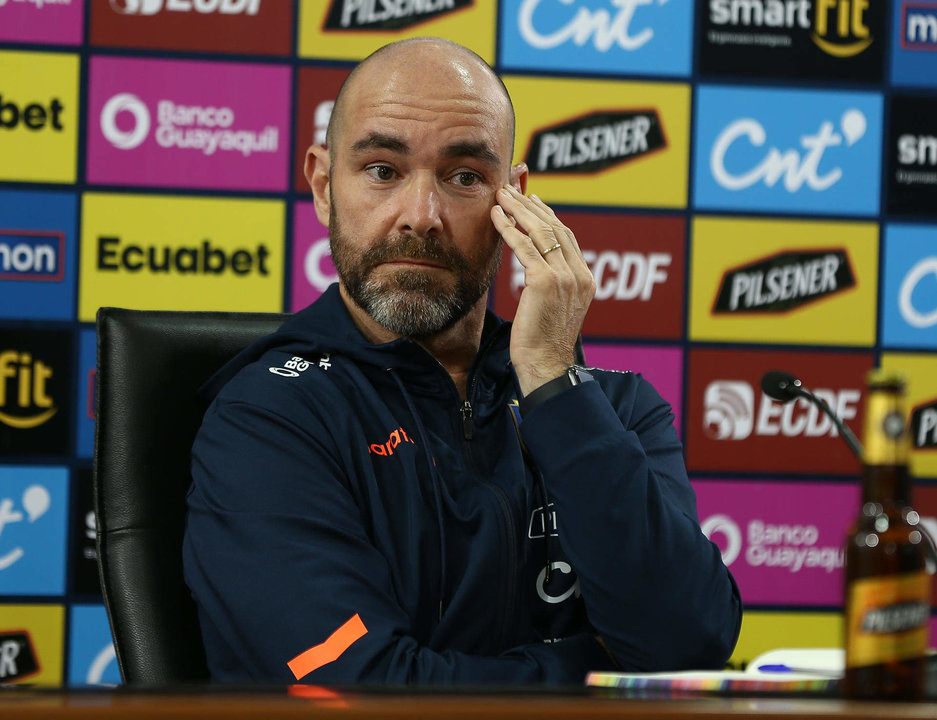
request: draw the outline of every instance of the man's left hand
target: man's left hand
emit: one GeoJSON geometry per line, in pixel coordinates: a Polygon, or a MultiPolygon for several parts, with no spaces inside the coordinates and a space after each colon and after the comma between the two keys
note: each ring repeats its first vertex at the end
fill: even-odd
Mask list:
{"type": "Polygon", "coordinates": [[[567,368],[574,363],[574,349],[589,305],[595,292],[595,281],[574,235],[536,195],[525,196],[509,185],[498,190],[491,216],[495,227],[525,269],[525,288],[521,294],[512,329],[510,353],[521,391],[525,396],[545,383],[564,374],[567,368]]]}

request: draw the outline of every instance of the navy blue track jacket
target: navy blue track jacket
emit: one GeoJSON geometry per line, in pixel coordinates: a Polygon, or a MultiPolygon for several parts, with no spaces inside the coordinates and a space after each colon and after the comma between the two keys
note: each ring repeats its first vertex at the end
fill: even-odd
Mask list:
{"type": "Polygon", "coordinates": [[[618,668],[639,671],[721,668],[735,645],[742,613],[738,591],[715,546],[702,535],[670,409],[649,384],[636,374],[595,370],[595,379],[549,398],[515,425],[516,380],[509,359],[510,326],[489,313],[464,402],[445,369],[421,347],[405,338],[383,345],[369,344],[354,325],[334,285],[324,296],[232,361],[205,388],[215,396],[194,445],[184,556],[186,579],[197,602],[211,674],[216,680],[342,683],[581,683],[589,670],[618,668]]]}

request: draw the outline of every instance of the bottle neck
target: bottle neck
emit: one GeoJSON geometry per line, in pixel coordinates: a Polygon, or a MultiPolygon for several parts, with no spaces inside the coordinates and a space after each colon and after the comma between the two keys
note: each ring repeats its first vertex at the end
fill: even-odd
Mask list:
{"type": "Polygon", "coordinates": [[[866,407],[864,445],[863,502],[890,503],[909,506],[911,498],[911,485],[908,470],[909,440],[905,425],[903,394],[900,388],[890,385],[870,388],[866,407]]]}

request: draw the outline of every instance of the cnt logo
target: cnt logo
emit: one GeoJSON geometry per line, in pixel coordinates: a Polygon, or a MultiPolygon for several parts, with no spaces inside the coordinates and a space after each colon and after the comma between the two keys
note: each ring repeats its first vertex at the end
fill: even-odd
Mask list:
{"type": "MultiPolygon", "coordinates": [[[[31,524],[47,512],[51,504],[51,497],[49,491],[43,485],[33,484],[24,490],[21,500],[21,505],[26,514],[29,523],[31,524]]],[[[0,534],[1,536],[5,525],[20,522],[24,519],[23,512],[15,510],[15,504],[12,498],[1,498],[0,503],[0,534]]],[[[22,547],[18,546],[0,556],[0,571],[7,569],[21,559],[25,555],[25,551],[22,547]]]]}
{"type": "Polygon", "coordinates": [[[783,252],[756,262],[726,271],[721,282],[713,307],[713,314],[762,313],[778,313],[796,309],[856,286],[856,282],[847,251],[843,249],[783,252]]]}
{"type": "Polygon", "coordinates": [[[753,519],[748,522],[744,539],[738,523],[730,515],[716,514],[705,519],[701,524],[703,535],[720,546],[724,564],[729,567],[741,558],[743,563],[751,567],[782,568],[791,573],[797,573],[806,568],[821,568],[829,573],[844,566],[844,550],[839,546],[820,546],[820,531],[816,525],[766,523],[761,519],[753,519]]]}
{"type": "Polygon", "coordinates": [[[0,683],[9,682],[22,679],[38,672],[39,668],[38,658],[29,633],[24,630],[0,632],[0,683]]]}
{"type": "MultiPolygon", "coordinates": [[[[704,392],[703,429],[707,436],[715,440],[742,441],[752,436],[817,437],[826,436],[834,437],[839,434],[831,420],[811,403],[802,398],[781,405],[760,391],[756,397],[754,387],[744,380],[719,380],[710,382],[704,392]]],[[[828,403],[835,414],[845,421],[856,417],[861,395],[859,389],[814,389],[814,394],[828,403]]]]}
{"type": "Polygon", "coordinates": [[[40,426],[54,416],[58,410],[48,392],[48,381],[53,377],[53,369],[41,361],[32,357],[31,353],[14,350],[6,350],[0,353],[0,423],[19,429],[30,429],[40,426]]]}
{"type": "MultiPolygon", "coordinates": [[[[637,300],[645,302],[652,298],[654,288],[667,282],[669,278],[668,269],[672,262],[672,254],[662,252],[645,252],[583,249],[583,256],[596,282],[595,299],[625,301],[637,300]]],[[[519,260],[512,254],[511,291],[517,297],[525,286],[525,271],[519,260]]]]}
{"type": "MultiPolygon", "coordinates": [[[[641,6],[651,5],[655,0],[609,0],[610,9],[601,8],[593,10],[568,0],[523,0],[518,11],[518,26],[521,36],[530,46],[539,50],[549,50],[567,43],[582,47],[591,41],[597,51],[606,52],[616,46],[625,51],[639,50],[654,38],[654,29],[646,27],[632,34],[632,24],[636,10],[641,6]]],[[[656,0],[657,5],[664,5],[669,0],[656,0]]]]}
{"type": "MultiPolygon", "coordinates": [[[[199,151],[208,157],[218,152],[241,152],[246,158],[254,153],[275,153],[279,146],[278,128],[270,125],[258,131],[234,129],[235,115],[233,108],[177,104],[170,100],[164,99],[157,102],[155,141],[160,147],[199,151]]],[[[105,138],[115,147],[122,150],[129,150],[139,147],[149,136],[152,123],[151,111],[141,99],[132,93],[118,93],[105,102],[100,115],[100,129],[105,138]]]]}
{"type": "Polygon", "coordinates": [[[121,14],[130,15],[156,15],[162,11],[173,12],[193,12],[205,14],[211,13],[256,15],[260,8],[261,0],[110,0],[110,4],[113,10],[121,14]]]}
{"type": "Polygon", "coordinates": [[[901,29],[900,40],[901,47],[906,50],[937,50],[937,2],[930,2],[918,0],[912,2],[906,0],[901,3],[900,14],[900,25],[901,29]]]}
{"type": "Polygon", "coordinates": [[[26,230],[10,230],[0,229],[0,280],[61,281],[64,276],[65,238],[63,233],[26,230]]]}
{"type": "Polygon", "coordinates": [[[899,307],[903,318],[911,326],[920,329],[924,329],[937,326],[937,307],[929,311],[921,309],[915,305],[914,298],[915,291],[923,281],[931,276],[937,279],[937,256],[931,256],[922,259],[913,266],[903,280],[899,292],[899,307]]]}
{"type": "Polygon", "coordinates": [[[665,148],[667,143],[657,110],[616,110],[612,111],[600,111],[566,121],[535,132],[531,139],[525,160],[532,171],[545,174],[590,173],[601,171],[665,148]]]}
{"type": "Polygon", "coordinates": [[[765,128],[754,118],[741,118],[728,125],[716,138],[710,156],[710,169],[716,182],[727,190],[740,191],[761,183],[770,188],[783,179],[783,187],[790,193],[798,192],[805,184],[813,191],[824,191],[842,179],[843,170],[837,166],[822,174],[819,168],[827,150],[844,145],[850,147],[866,134],[867,118],[859,109],[853,108],[844,112],[838,123],[840,132],[836,131],[834,122],[825,120],[815,134],[805,134],[800,137],[800,149],[769,147],[757,162],[744,167],[738,162],[740,153],[748,157],[759,152],[768,140],[765,128]],[[736,167],[727,168],[727,156],[735,152],[736,167]]]}
{"type": "Polygon", "coordinates": [[[332,0],[324,24],[324,31],[384,31],[405,29],[473,5],[475,0],[332,0]]]}

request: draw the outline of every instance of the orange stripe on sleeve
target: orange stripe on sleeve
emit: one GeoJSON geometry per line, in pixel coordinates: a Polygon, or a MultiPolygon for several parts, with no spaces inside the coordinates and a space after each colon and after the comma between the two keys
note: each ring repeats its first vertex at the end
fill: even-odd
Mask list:
{"type": "Polygon", "coordinates": [[[357,613],[342,625],[325,641],[306,650],[291,660],[287,664],[298,681],[320,667],[336,660],[354,643],[369,632],[357,613]]]}

